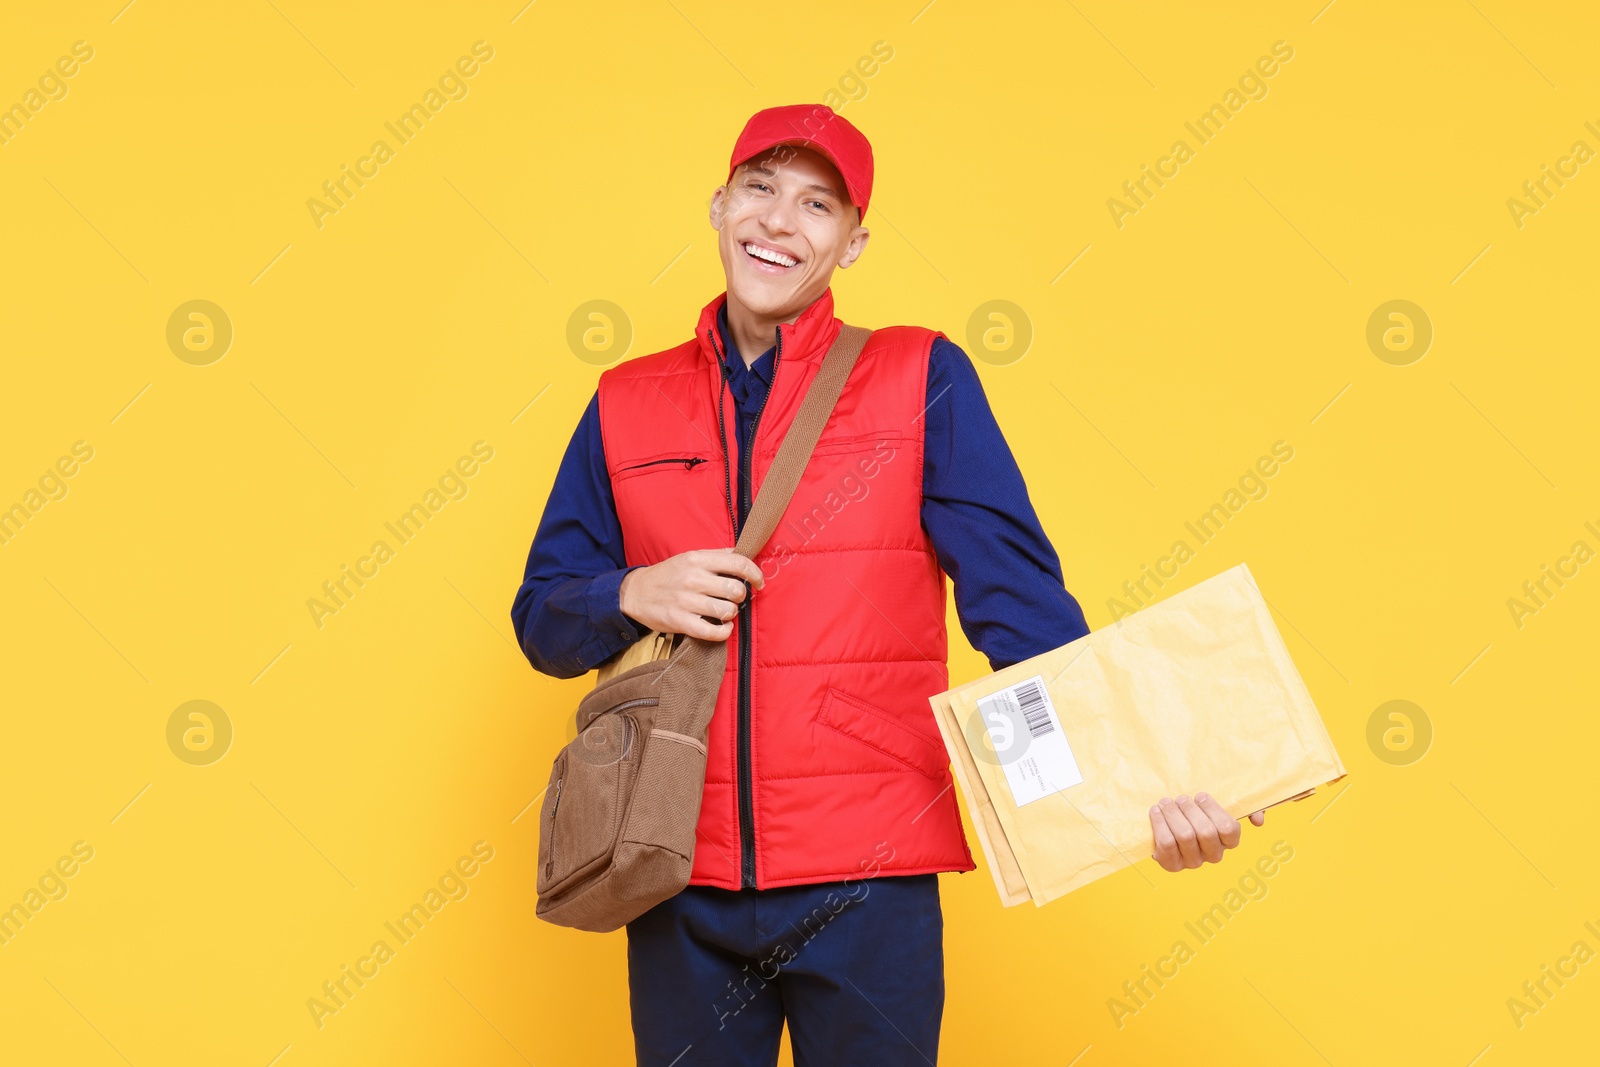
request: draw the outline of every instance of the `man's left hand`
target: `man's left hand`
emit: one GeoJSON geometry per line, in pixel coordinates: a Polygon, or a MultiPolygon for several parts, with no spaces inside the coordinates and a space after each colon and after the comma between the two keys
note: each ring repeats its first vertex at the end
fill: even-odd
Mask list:
{"type": "MultiPolygon", "coordinates": [[[[1175,798],[1165,797],[1149,811],[1155,846],[1153,857],[1162,868],[1171,872],[1200,867],[1205,862],[1218,863],[1226,850],[1238,846],[1241,836],[1241,824],[1223,809],[1208,793],[1196,793],[1192,799],[1186,795],[1175,798]]],[[[1263,809],[1248,816],[1253,825],[1263,826],[1265,814],[1263,809]]]]}

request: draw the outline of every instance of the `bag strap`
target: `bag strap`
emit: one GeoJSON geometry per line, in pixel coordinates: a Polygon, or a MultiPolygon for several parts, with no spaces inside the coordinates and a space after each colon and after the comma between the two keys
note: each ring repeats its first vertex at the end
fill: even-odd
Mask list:
{"type": "MultiPolygon", "coordinates": [[[[753,560],[766,545],[791,500],[822,431],[872,331],[842,324],[839,334],[830,347],[782,441],[743,526],[734,550],[753,560]]],[[[726,667],[727,643],[677,636],[669,654],[670,663],[656,679],[663,687],[655,722],[656,728],[703,736],[726,667]]]]}
{"type": "Polygon", "coordinates": [[[838,335],[826,354],[819,370],[813,379],[767,473],[738,538],[735,551],[751,559],[758,555],[774,532],[796,489],[816,444],[872,331],[868,329],[842,324],[838,335]]]}

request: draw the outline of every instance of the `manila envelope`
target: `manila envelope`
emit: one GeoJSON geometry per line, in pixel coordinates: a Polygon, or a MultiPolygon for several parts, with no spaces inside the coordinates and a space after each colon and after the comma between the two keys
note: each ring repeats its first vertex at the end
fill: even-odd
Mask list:
{"type": "Polygon", "coordinates": [[[1340,780],[1347,773],[1248,568],[1244,563],[1059,648],[929,699],[1003,904],[1044,903],[1151,855],[1154,847],[1148,810],[1162,797],[1208,791],[1226,811],[1248,827],[1248,813],[1310,795],[1318,785],[1340,780]]]}

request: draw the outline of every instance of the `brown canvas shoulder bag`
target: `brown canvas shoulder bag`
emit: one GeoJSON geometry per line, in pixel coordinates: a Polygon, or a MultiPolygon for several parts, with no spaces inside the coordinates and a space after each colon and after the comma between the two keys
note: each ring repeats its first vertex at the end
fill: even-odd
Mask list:
{"type": "MultiPolygon", "coordinates": [[[[541,810],[536,915],[554,924],[598,932],[612,931],[685,888],[690,876],[705,778],[707,734],[726,666],[727,643],[652,633],[618,657],[626,669],[601,672],[601,681],[580,703],[577,718],[578,736],[555,757],[541,810]]],[[[738,538],[735,550],[751,560],[763,549],[785,511],[823,429],[871,331],[845,324],[827,354],[782,442],[738,538]]]]}

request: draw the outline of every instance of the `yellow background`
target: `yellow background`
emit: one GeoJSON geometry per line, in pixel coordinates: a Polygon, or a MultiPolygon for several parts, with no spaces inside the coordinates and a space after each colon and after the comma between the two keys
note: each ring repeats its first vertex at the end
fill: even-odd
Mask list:
{"type": "MultiPolygon", "coordinates": [[[[944,876],[948,986],[944,1062],[1344,1064],[1565,1064],[1593,1054],[1600,966],[1591,962],[1519,1029],[1505,1002],[1600,923],[1591,789],[1596,753],[1592,676],[1600,566],[1590,563],[1519,629],[1505,603],[1600,523],[1592,418],[1600,393],[1593,346],[1600,164],[1590,163],[1519,229],[1505,203],[1600,124],[1593,7],[1473,2],[1186,5],[627,3],[335,5],[278,0],[229,4],[112,1],[7,9],[0,39],[0,104],[18,100],[79,39],[95,54],[1,151],[0,507],[19,501],[77,440],[95,453],[0,551],[5,659],[0,906],[20,900],[77,840],[95,854],[0,952],[0,1061],[85,1064],[628,1063],[624,938],[558,930],[534,919],[535,800],[587,681],[541,678],[517,651],[507,614],[556,465],[600,370],[568,349],[567,317],[586,300],[613,300],[633,322],[633,356],[678,343],[722,281],[704,207],[743,119],[760,106],[817,99],[844,80],[879,164],[868,255],[834,285],[848,322],[934,326],[970,350],[967,320],[984,301],[1011,300],[1033,324],[1026,355],[979,371],[1091,626],[1111,621],[1107,603],[1279,439],[1296,454],[1166,590],[1247,561],[1350,770],[1347,789],[1276,809],[1221,866],[1171,876],[1148,860],[1044,908],[1001,909],[986,872],[944,876]],[[480,840],[495,850],[469,887],[319,1030],[305,1004],[480,840]],[[1281,39],[1295,57],[1120,230],[1105,205],[1281,39]],[[321,629],[305,606],[480,439],[494,458],[321,629]],[[480,39],[495,56],[320,229],[305,205],[480,39]],[[1139,1012],[1116,1026],[1108,1005],[1280,839],[1295,857],[1139,1012]],[[1422,360],[1395,367],[1367,348],[1367,318],[1393,298],[1423,307],[1436,335],[1422,360]],[[1366,742],[1369,716],[1392,699],[1414,701],[1433,723],[1432,749],[1408,766],[1383,762],[1366,742]],[[214,701],[235,728],[224,759],[194,767],[167,747],[168,717],[187,700],[214,701]],[[235,334],[223,359],[196,367],[167,347],[168,317],[195,298],[224,308],[235,334]],[[857,84],[846,75],[881,40],[894,56],[857,84]]],[[[983,673],[951,619],[953,682],[983,673]]]]}

